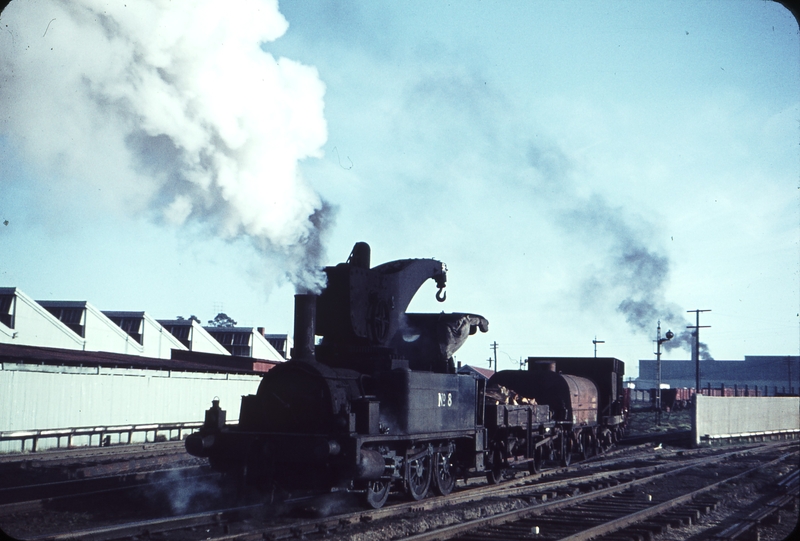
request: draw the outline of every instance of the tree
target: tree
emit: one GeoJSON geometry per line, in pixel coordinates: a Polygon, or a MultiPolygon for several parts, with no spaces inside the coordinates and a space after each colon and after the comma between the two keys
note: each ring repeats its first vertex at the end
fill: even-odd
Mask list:
{"type": "Polygon", "coordinates": [[[195,321],[199,323],[200,323],[200,319],[196,316],[195,315],[191,315],[187,318],[183,318],[185,317],[179,315],[179,316],[176,317],[177,320],[182,320],[195,321]]]}
{"type": "Polygon", "coordinates": [[[208,320],[208,326],[224,328],[233,327],[238,323],[230,317],[224,313],[218,313],[216,317],[212,320],[208,320]]]}

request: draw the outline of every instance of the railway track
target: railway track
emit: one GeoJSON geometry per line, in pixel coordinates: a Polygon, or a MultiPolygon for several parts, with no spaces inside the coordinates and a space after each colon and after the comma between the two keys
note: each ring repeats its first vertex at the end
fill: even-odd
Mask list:
{"type": "Polygon", "coordinates": [[[0,466],[25,464],[45,464],[49,465],[64,464],[73,464],[80,461],[99,461],[105,458],[111,458],[147,454],[152,455],[185,452],[185,443],[181,441],[169,441],[171,442],[148,443],[119,445],[114,445],[106,447],[82,447],[71,449],[54,449],[42,451],[35,453],[13,453],[0,455],[0,466]]]}
{"type": "Polygon", "coordinates": [[[157,490],[163,485],[174,483],[176,479],[188,480],[211,479],[218,479],[222,476],[206,467],[191,466],[147,472],[115,474],[85,478],[0,488],[0,517],[18,513],[38,511],[58,503],[69,501],[72,506],[79,505],[75,501],[80,498],[109,496],[115,493],[140,489],[157,490]]]}
{"type": "Polygon", "coordinates": [[[719,486],[783,460],[797,449],[786,451],[787,443],[763,446],[744,446],[728,452],[714,451],[713,456],[701,456],[704,452],[666,451],[654,456],[653,449],[641,450],[632,466],[630,457],[610,457],[574,467],[559,469],[494,485],[467,487],[448,496],[392,505],[377,510],[334,513],[327,517],[307,520],[289,519],[263,519],[263,504],[184,516],[158,519],[32,538],[58,540],[76,538],[91,540],[131,539],[145,535],[165,538],[235,540],[268,539],[407,539],[415,541],[454,539],[586,539],[624,530],[629,539],[649,538],[666,525],[690,524],[716,505],[712,494],[719,486]],[[659,483],[669,486],[668,480],[677,477],[703,480],[702,486],[693,487],[671,497],[659,483]],[[723,477],[704,478],[691,472],[712,471],[723,477]],[[768,462],[760,458],[764,453],[779,454],[768,462]]]}
{"type": "MultiPolygon", "coordinates": [[[[69,450],[48,451],[32,454],[17,454],[0,456],[0,474],[3,478],[3,489],[28,485],[45,484],[54,482],[156,470],[172,464],[181,463],[186,466],[203,462],[187,455],[182,441],[150,444],[96,448],[85,448],[69,450]]],[[[4,501],[1,494],[0,501],[4,501]]]]}
{"type": "MultiPolygon", "coordinates": [[[[425,541],[455,539],[463,541],[525,539],[575,541],[594,539],[650,539],[670,528],[692,524],[717,507],[718,501],[714,494],[722,485],[733,483],[747,476],[792,458],[796,462],[797,454],[795,450],[754,466],[749,461],[734,468],[725,467],[725,474],[703,475],[701,470],[729,460],[742,457],[742,453],[727,453],[708,459],[694,459],[688,464],[666,469],[649,468],[650,475],[634,475],[632,479],[604,488],[579,493],[548,503],[543,502],[487,517],[482,517],[424,533],[397,538],[409,541],[425,541]],[[677,496],[671,496],[675,491],[668,479],[682,473],[691,473],[692,483],[683,482],[677,496]]],[[[723,535],[717,539],[730,539],[723,535]]]]}

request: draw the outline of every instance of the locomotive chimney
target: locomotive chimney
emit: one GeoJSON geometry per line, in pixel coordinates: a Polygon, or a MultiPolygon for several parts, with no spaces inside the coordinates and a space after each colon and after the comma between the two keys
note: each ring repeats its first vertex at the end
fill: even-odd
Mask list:
{"type": "Polygon", "coordinates": [[[316,306],[317,295],[309,293],[304,294],[295,294],[295,301],[294,338],[294,345],[292,353],[292,358],[296,360],[314,360],[315,356],[315,328],[316,306]]]}

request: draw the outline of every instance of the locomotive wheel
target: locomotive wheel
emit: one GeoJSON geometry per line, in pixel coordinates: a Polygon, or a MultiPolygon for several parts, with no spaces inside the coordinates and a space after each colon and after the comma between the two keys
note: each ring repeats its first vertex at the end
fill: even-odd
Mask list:
{"type": "Polygon", "coordinates": [[[502,479],[503,458],[501,449],[495,448],[490,453],[488,457],[489,458],[486,471],[487,482],[490,484],[498,484],[502,479]]]}
{"type": "Polygon", "coordinates": [[[387,500],[390,492],[391,481],[380,479],[379,480],[371,481],[368,484],[365,496],[366,496],[366,501],[369,506],[375,509],[381,508],[387,500]]]}
{"type": "Polygon", "coordinates": [[[456,479],[454,473],[454,468],[450,461],[453,452],[442,453],[437,451],[434,456],[434,490],[438,495],[445,496],[451,493],[455,485],[456,479]]]}
{"type": "Polygon", "coordinates": [[[429,488],[431,483],[431,459],[430,455],[426,455],[417,459],[407,462],[407,472],[408,494],[413,500],[418,501],[426,497],[429,488]]]}
{"type": "Polygon", "coordinates": [[[611,448],[613,441],[613,437],[611,431],[607,428],[603,428],[598,435],[600,446],[601,452],[604,452],[611,448]]]}
{"type": "Polygon", "coordinates": [[[562,467],[566,467],[570,465],[573,445],[572,444],[572,439],[566,436],[566,434],[562,434],[561,443],[561,449],[560,464],[562,467]]]}
{"type": "Polygon", "coordinates": [[[591,431],[587,430],[581,434],[582,444],[582,459],[584,460],[591,457],[595,454],[595,439],[591,431]]]}
{"type": "Polygon", "coordinates": [[[544,454],[543,448],[544,447],[540,446],[535,449],[533,459],[528,464],[528,466],[530,473],[538,473],[542,471],[543,466],[544,454]]]}

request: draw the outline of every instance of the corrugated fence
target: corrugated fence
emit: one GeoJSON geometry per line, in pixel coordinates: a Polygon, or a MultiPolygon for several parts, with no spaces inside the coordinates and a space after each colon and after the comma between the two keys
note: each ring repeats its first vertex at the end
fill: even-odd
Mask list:
{"type": "Polygon", "coordinates": [[[693,435],[696,446],[703,441],[711,441],[722,438],[744,438],[762,435],[769,436],[800,432],[800,397],[713,397],[698,395],[696,399],[693,423],[693,435]]]}
{"type": "MultiPolygon", "coordinates": [[[[2,363],[0,373],[0,432],[26,430],[117,425],[190,422],[201,421],[213,398],[218,397],[229,422],[238,420],[241,396],[255,393],[261,380],[260,375],[212,373],[117,368],[34,365],[22,363],[2,363]]],[[[20,442],[0,442],[0,452],[20,451],[20,442]]],[[[39,441],[37,449],[57,446],[57,440],[39,441]]],[[[73,443],[77,445],[88,445],[89,437],[76,437],[73,443]]],[[[115,437],[111,442],[126,441],[127,436],[115,437]]],[[[138,436],[144,441],[144,432],[138,436]]]]}

